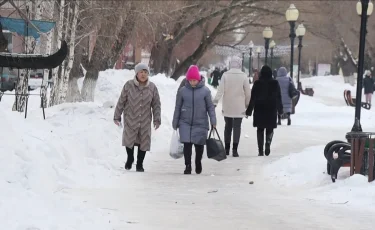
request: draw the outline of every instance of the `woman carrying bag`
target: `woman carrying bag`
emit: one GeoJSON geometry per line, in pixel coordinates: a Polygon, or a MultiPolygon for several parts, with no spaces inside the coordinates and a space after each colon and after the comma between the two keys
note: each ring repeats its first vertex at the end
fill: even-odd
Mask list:
{"type": "Polygon", "coordinates": [[[201,78],[198,67],[196,65],[192,65],[188,70],[186,76],[186,84],[177,92],[176,102],[172,126],[174,130],[179,129],[180,140],[184,145],[185,170],[183,174],[191,174],[192,169],[191,165],[192,147],[194,143],[196,153],[195,164],[195,170],[198,175],[202,172],[202,166],[201,162],[208,132],[210,128],[209,119],[212,127],[216,127],[216,119],[215,108],[212,101],[210,90],[206,87],[204,78],[201,78]]]}

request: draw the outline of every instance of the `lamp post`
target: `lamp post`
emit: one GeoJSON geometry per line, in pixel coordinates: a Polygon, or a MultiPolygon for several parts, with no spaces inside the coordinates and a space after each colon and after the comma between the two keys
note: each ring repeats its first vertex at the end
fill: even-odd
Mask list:
{"type": "Polygon", "coordinates": [[[263,31],[263,36],[265,40],[265,63],[267,66],[268,52],[270,40],[272,37],[273,36],[273,32],[271,28],[270,27],[266,27],[263,31]]]}
{"type": "Polygon", "coordinates": [[[273,39],[270,43],[271,57],[271,62],[270,65],[272,70],[273,68],[272,62],[273,60],[273,51],[276,45],[276,44],[273,39]]]}
{"type": "Polygon", "coordinates": [[[300,90],[302,89],[300,81],[300,74],[301,56],[301,51],[303,46],[302,43],[303,36],[304,36],[306,32],[306,28],[302,25],[304,24],[300,24],[297,28],[296,30],[296,34],[299,40],[298,48],[299,52],[298,61],[298,65],[297,82],[297,86],[298,90],[300,90]]]}
{"type": "Polygon", "coordinates": [[[295,24],[299,16],[299,12],[297,8],[296,8],[294,4],[291,4],[289,8],[287,10],[285,16],[286,14],[286,20],[289,22],[290,26],[290,34],[289,36],[291,41],[291,45],[290,64],[290,77],[293,78],[293,69],[294,51],[294,40],[296,36],[295,31],[295,24]]]}
{"type": "Polygon", "coordinates": [[[364,58],[365,46],[365,42],[367,22],[368,17],[372,14],[373,10],[373,3],[369,0],[360,0],[356,6],[357,13],[361,18],[359,48],[357,78],[356,101],[355,106],[355,119],[354,124],[351,131],[358,132],[362,132],[362,129],[360,121],[361,111],[362,88],[363,78],[364,58]]]}
{"type": "Polygon", "coordinates": [[[258,56],[258,71],[260,71],[260,57],[261,49],[259,46],[256,51],[258,56]]]}
{"type": "Polygon", "coordinates": [[[252,51],[254,46],[253,41],[250,41],[249,46],[250,49],[249,54],[249,77],[253,76],[252,75],[252,65],[253,67],[252,62],[252,51]]]}

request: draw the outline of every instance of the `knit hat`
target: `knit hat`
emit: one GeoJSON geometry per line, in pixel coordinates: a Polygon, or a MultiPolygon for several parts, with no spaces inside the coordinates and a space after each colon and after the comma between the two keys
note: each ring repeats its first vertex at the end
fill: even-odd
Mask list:
{"type": "Polygon", "coordinates": [[[136,65],[135,68],[135,72],[136,74],[142,70],[147,70],[148,73],[150,73],[149,68],[146,64],[142,63],[140,63],[136,65]]]}
{"type": "Polygon", "coordinates": [[[195,65],[191,65],[188,70],[186,74],[186,78],[188,81],[192,80],[196,80],[200,81],[201,79],[200,73],[199,72],[199,68],[195,65]]]}
{"type": "Polygon", "coordinates": [[[235,56],[233,56],[230,61],[229,67],[232,68],[238,69],[242,69],[242,58],[235,56]]]}
{"type": "Polygon", "coordinates": [[[284,67],[280,67],[277,72],[277,77],[283,77],[287,76],[287,69],[284,67]]]}

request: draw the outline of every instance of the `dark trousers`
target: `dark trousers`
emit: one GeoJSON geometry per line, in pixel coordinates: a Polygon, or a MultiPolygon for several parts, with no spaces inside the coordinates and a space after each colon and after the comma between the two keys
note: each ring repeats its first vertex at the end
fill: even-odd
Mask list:
{"type": "Polygon", "coordinates": [[[240,141],[241,131],[242,118],[236,118],[224,117],[225,122],[224,139],[225,144],[229,144],[231,143],[232,129],[233,131],[233,143],[238,145],[239,141],[240,141]]]}
{"type": "Polygon", "coordinates": [[[273,136],[273,129],[271,128],[269,129],[268,127],[267,129],[263,128],[257,128],[257,137],[258,147],[259,151],[263,151],[264,141],[264,130],[266,134],[266,149],[267,147],[269,148],[271,144],[273,136]]]}
{"type": "MultiPolygon", "coordinates": [[[[145,157],[146,151],[143,151],[139,149],[139,148],[138,146],[137,161],[137,166],[142,166],[143,164],[143,163],[145,157]]],[[[134,161],[134,148],[135,147],[131,148],[126,147],[127,154],[131,161],[134,161]]]]}
{"type": "MultiPolygon", "coordinates": [[[[191,165],[192,149],[193,144],[191,143],[184,143],[184,153],[185,165],[191,165]]],[[[196,155],[195,162],[201,162],[203,154],[204,149],[204,145],[200,145],[194,144],[196,155]]]]}

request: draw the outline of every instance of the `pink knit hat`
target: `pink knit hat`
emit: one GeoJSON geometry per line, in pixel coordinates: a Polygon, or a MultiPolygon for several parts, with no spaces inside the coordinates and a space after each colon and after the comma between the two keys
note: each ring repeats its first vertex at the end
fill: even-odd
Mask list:
{"type": "Polygon", "coordinates": [[[199,72],[199,68],[195,65],[191,65],[188,70],[186,74],[186,78],[188,81],[192,80],[196,80],[200,81],[201,79],[200,73],[199,72]]]}

